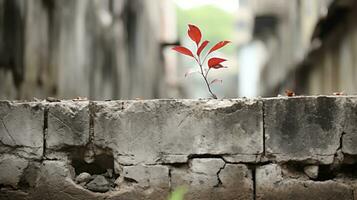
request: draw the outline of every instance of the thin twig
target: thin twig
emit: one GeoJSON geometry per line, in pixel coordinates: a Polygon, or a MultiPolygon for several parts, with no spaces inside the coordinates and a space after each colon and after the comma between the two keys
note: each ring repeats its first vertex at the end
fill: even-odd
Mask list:
{"type": "Polygon", "coordinates": [[[203,69],[203,65],[209,54],[210,53],[206,54],[205,58],[204,59],[202,63],[201,60],[199,56],[197,57],[199,58],[194,57],[195,61],[196,61],[200,68],[201,72],[200,74],[201,74],[207,86],[209,92],[214,99],[217,99],[217,97],[212,91],[210,87],[210,85],[207,79],[208,77],[208,73],[210,69],[210,67],[207,71],[205,76],[203,69]]]}
{"type": "Polygon", "coordinates": [[[217,97],[212,91],[210,87],[210,83],[209,85],[207,78],[209,70],[208,68],[206,75],[206,76],[204,75],[203,68],[201,63],[198,63],[200,67],[201,71],[201,74],[203,78],[204,79],[207,86],[208,90],[213,98],[216,99],[217,99],[217,97]]]}

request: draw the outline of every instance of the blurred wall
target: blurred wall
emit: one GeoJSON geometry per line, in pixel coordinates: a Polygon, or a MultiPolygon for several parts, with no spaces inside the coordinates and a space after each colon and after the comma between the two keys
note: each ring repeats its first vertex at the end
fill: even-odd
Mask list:
{"type": "Polygon", "coordinates": [[[258,90],[260,95],[270,96],[285,92],[283,91],[291,85],[283,85],[282,83],[286,81],[290,74],[296,67],[298,63],[302,62],[308,53],[311,47],[311,37],[316,25],[320,18],[326,15],[328,6],[330,4],[330,0],[294,0],[290,1],[280,1],[278,6],[273,7],[271,6],[264,6],[263,3],[260,3],[258,14],[255,21],[255,28],[254,35],[255,39],[262,41],[266,45],[268,56],[267,63],[262,66],[260,74],[260,82],[258,90]],[[265,8],[268,11],[264,12],[265,8]]]}
{"type": "Polygon", "coordinates": [[[259,81],[258,94],[265,96],[275,96],[279,94],[284,94],[285,89],[292,89],[298,94],[333,94],[334,92],[351,94],[355,94],[357,89],[357,25],[355,21],[357,17],[357,2],[352,0],[318,0],[314,1],[304,0],[296,0],[278,3],[281,8],[276,7],[277,12],[273,12],[268,6],[264,6],[263,2],[268,3],[270,1],[262,1],[256,9],[254,40],[262,41],[267,49],[268,58],[266,63],[262,65],[258,73],[260,78],[259,81]],[[278,11],[285,10],[286,12],[278,11]]]}
{"type": "Polygon", "coordinates": [[[318,20],[327,13],[327,8],[332,0],[288,0],[241,0],[241,8],[243,6],[251,12],[253,16],[252,24],[252,40],[246,44],[240,47],[240,69],[239,78],[240,96],[257,96],[261,95],[266,96],[276,95],[284,89],[282,85],[296,65],[304,59],[310,48],[310,40],[318,20]],[[263,44],[258,46],[254,44],[263,44]],[[241,62],[245,60],[249,62],[241,62]]]}
{"type": "Polygon", "coordinates": [[[356,22],[357,16],[357,2],[350,0],[352,1],[336,1],[336,3],[331,6],[330,13],[327,18],[321,21],[315,32],[313,39],[315,41],[319,41],[319,46],[310,53],[296,71],[295,74],[296,83],[295,88],[303,93],[314,94],[331,94],[335,92],[349,94],[356,94],[357,90],[357,26],[356,22]]]}
{"type": "Polygon", "coordinates": [[[48,96],[54,96],[62,98],[89,97],[93,99],[132,98],[156,98],[166,96],[165,75],[161,45],[161,20],[166,11],[162,3],[164,0],[155,2],[139,0],[0,0],[0,98],[21,99],[28,99],[33,97],[42,98],[48,96]]]}

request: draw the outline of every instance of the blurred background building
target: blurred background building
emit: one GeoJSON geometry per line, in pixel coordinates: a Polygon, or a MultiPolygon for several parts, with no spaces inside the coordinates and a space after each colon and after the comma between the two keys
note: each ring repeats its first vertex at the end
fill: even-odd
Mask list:
{"type": "Polygon", "coordinates": [[[336,92],[343,92],[347,94],[354,94],[357,88],[357,31],[357,25],[355,21],[357,14],[357,2],[353,0],[293,0],[289,1],[281,0],[245,0],[245,5],[253,12],[254,18],[253,39],[246,46],[241,48],[243,53],[253,45],[255,50],[243,58],[251,60],[240,65],[240,95],[247,96],[275,96],[279,94],[284,94],[285,89],[290,89],[299,94],[332,94],[336,92]],[[249,82],[246,77],[253,77],[249,82]]]}
{"type": "Polygon", "coordinates": [[[49,96],[64,98],[86,97],[100,100],[111,99],[190,98],[209,97],[200,76],[183,77],[185,73],[195,67],[191,60],[171,51],[171,46],[180,43],[187,46],[192,46],[192,42],[186,37],[187,23],[193,23],[200,27],[206,39],[210,40],[212,44],[221,40],[232,40],[232,44],[215,55],[229,59],[226,64],[228,68],[211,72],[211,78],[223,79],[223,84],[213,85],[213,89],[222,97],[232,98],[240,96],[275,96],[283,93],[287,89],[293,90],[298,94],[330,94],[337,92],[354,93],[357,88],[357,26],[355,22],[357,11],[357,2],[353,0],[183,0],[156,0],[155,2],[146,0],[0,0],[0,99],[21,99],[44,98],[49,96]]]}
{"type": "Polygon", "coordinates": [[[165,77],[165,68],[162,51],[166,32],[176,28],[175,21],[166,22],[171,19],[170,14],[175,12],[174,7],[160,0],[155,2],[140,0],[0,0],[0,98],[11,98],[26,99],[34,97],[41,98],[48,96],[54,96],[64,98],[74,98],[78,96],[96,99],[131,98],[154,98],[166,96],[168,88],[165,77]]]}

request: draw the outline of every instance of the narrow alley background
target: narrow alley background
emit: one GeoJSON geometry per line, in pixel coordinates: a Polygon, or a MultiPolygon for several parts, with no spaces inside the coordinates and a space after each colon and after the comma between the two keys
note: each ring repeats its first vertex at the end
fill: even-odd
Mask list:
{"type": "Polygon", "coordinates": [[[296,94],[331,94],[335,92],[343,92],[347,94],[355,94],[357,87],[357,40],[357,2],[353,0],[248,0],[158,0],[154,1],[138,0],[0,0],[0,99],[27,99],[52,97],[63,98],[85,97],[97,100],[116,99],[189,98],[202,98],[209,97],[201,78],[195,75],[185,78],[185,73],[195,67],[190,60],[173,52],[171,48],[178,44],[189,46],[193,44],[186,36],[187,24],[192,23],[200,27],[205,37],[214,43],[223,40],[230,40],[233,44],[221,51],[220,56],[227,58],[228,68],[213,72],[212,76],[222,79],[224,83],[214,85],[213,89],[220,97],[225,98],[284,95],[286,89],[294,90],[296,94]]]}

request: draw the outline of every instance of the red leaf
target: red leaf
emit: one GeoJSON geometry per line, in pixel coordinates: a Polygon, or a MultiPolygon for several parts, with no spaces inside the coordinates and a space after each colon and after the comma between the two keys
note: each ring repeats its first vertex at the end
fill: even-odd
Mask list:
{"type": "Polygon", "coordinates": [[[174,50],[182,54],[192,57],[194,57],[193,53],[188,49],[184,47],[180,46],[177,46],[171,49],[174,50]]]}
{"type": "Polygon", "coordinates": [[[208,63],[208,67],[210,68],[214,68],[216,69],[224,67],[221,65],[220,64],[225,61],[226,61],[226,59],[218,58],[212,58],[210,59],[209,59],[208,63]]]}
{"type": "Polygon", "coordinates": [[[209,41],[208,42],[207,40],[203,42],[200,46],[197,51],[197,55],[200,56],[201,52],[204,50],[207,45],[208,45],[209,41]]]}
{"type": "Polygon", "coordinates": [[[200,29],[196,26],[191,24],[187,25],[189,26],[188,34],[191,39],[192,39],[198,46],[201,40],[202,36],[200,29]]]}
{"type": "Polygon", "coordinates": [[[210,53],[211,53],[221,48],[230,43],[230,41],[222,41],[218,43],[214,46],[213,46],[209,52],[210,53]]]}
{"type": "Polygon", "coordinates": [[[228,68],[228,67],[221,65],[223,64],[219,64],[217,65],[212,67],[212,68],[217,69],[224,68],[228,68]]]}

